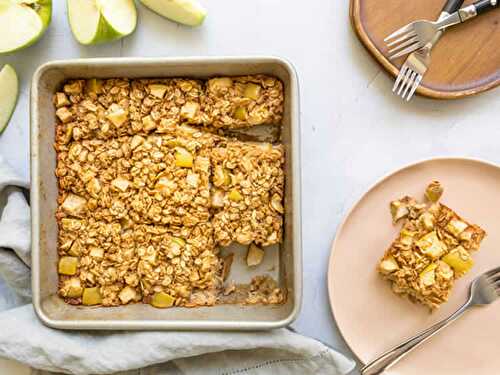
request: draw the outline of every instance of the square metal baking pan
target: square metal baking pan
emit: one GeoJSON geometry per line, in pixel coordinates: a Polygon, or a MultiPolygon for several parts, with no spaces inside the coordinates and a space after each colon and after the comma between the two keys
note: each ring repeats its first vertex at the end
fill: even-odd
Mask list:
{"type": "MultiPolygon", "coordinates": [[[[301,189],[299,106],[299,92],[297,75],[291,64],[283,59],[274,57],[196,57],[192,58],[135,58],[83,59],[49,62],[40,67],[34,74],[31,91],[31,198],[32,220],[32,277],[33,301],[36,313],[44,324],[58,329],[173,330],[261,330],[278,328],[290,324],[298,315],[302,297],[301,189]],[[118,307],[95,308],[69,305],[57,296],[58,278],[56,269],[57,259],[57,224],[54,216],[57,206],[57,183],[55,175],[56,157],[53,146],[55,133],[55,111],[52,102],[53,95],[65,80],[73,78],[101,78],[122,77],[133,78],[156,77],[185,77],[206,78],[223,75],[233,76],[259,73],[274,75],[283,81],[285,89],[285,108],[282,135],[282,141],[286,149],[285,219],[284,242],[278,247],[270,250],[273,254],[265,267],[278,281],[280,286],[288,290],[288,298],[284,305],[220,305],[210,307],[157,309],[145,304],[136,304],[118,307]]],[[[244,259],[244,249],[236,247],[234,259],[244,259]]],[[[236,264],[230,272],[244,274],[245,268],[236,264]]]]}

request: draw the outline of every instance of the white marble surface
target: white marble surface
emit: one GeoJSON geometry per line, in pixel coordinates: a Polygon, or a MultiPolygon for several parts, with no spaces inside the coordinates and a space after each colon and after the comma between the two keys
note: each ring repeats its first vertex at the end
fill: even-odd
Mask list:
{"type": "Polygon", "coordinates": [[[52,24],[43,39],[35,46],[11,56],[0,56],[0,65],[11,63],[18,70],[22,85],[21,98],[11,123],[0,139],[0,152],[23,175],[29,175],[29,86],[32,74],[37,66],[49,60],[82,57],[109,56],[175,56],[271,54],[286,57],[294,64],[299,74],[301,89],[303,176],[304,300],[302,311],[294,326],[298,331],[319,339],[348,353],[339,336],[332,318],[327,297],[326,269],[330,248],[338,223],[355,200],[379,177],[409,162],[437,155],[467,155],[500,162],[499,141],[500,137],[499,90],[493,91],[474,98],[451,102],[434,101],[418,98],[408,104],[391,95],[392,80],[373,61],[357,41],[350,27],[348,16],[349,1],[304,0],[202,0],[209,10],[209,15],[202,28],[192,29],[176,25],[139,6],[139,25],[134,35],[115,43],[93,47],[79,46],[72,38],[66,18],[64,1],[57,0],[52,24]]]}

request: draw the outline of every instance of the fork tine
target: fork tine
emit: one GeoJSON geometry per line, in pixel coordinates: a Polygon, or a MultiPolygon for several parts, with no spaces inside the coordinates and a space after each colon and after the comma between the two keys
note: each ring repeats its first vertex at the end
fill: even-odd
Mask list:
{"type": "Polygon", "coordinates": [[[410,75],[411,75],[412,71],[411,69],[407,69],[407,70],[403,79],[403,81],[400,86],[398,90],[397,95],[399,96],[406,85],[407,82],[410,75]]]}
{"type": "Polygon", "coordinates": [[[417,74],[416,72],[412,71],[411,75],[406,86],[404,91],[402,95],[401,94],[402,99],[405,99],[407,93],[413,85],[417,74]]]}
{"type": "Polygon", "coordinates": [[[395,59],[399,57],[403,56],[419,49],[421,46],[420,42],[417,42],[412,45],[401,51],[389,57],[391,59],[395,59]]]}
{"type": "Polygon", "coordinates": [[[415,37],[414,37],[401,43],[388,51],[389,54],[391,55],[408,46],[419,42],[419,38],[417,36],[415,37]]]}
{"type": "Polygon", "coordinates": [[[404,64],[401,68],[394,85],[392,91],[394,92],[398,89],[399,85],[403,78],[408,68],[408,66],[404,64]]]}
{"type": "Polygon", "coordinates": [[[418,74],[418,75],[410,92],[406,100],[409,101],[411,100],[414,95],[414,94],[416,90],[420,84],[421,80],[422,80],[423,76],[422,74],[418,74]]]}
{"type": "Polygon", "coordinates": [[[387,43],[387,46],[390,47],[394,45],[396,45],[410,38],[417,36],[417,34],[413,31],[411,31],[405,34],[401,37],[392,41],[389,43],[387,43]]]}
{"type": "Polygon", "coordinates": [[[413,24],[411,23],[397,30],[388,36],[384,39],[385,42],[411,30],[412,30],[413,26],[413,24]]]}
{"type": "Polygon", "coordinates": [[[500,267],[498,267],[484,273],[483,276],[487,277],[487,278],[495,276],[500,275],[500,267]]]}

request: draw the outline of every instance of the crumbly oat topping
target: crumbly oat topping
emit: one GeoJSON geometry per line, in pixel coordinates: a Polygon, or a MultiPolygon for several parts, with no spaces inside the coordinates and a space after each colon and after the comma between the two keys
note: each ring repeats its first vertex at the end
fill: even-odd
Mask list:
{"type": "Polygon", "coordinates": [[[407,197],[391,202],[390,208],[394,223],[403,220],[403,226],[397,238],[391,245],[378,265],[378,270],[383,277],[391,282],[393,291],[414,301],[426,305],[432,310],[447,301],[455,280],[467,273],[473,265],[472,252],[478,250],[481,242],[486,235],[485,231],[478,226],[465,221],[452,210],[438,201],[444,191],[438,182],[434,182],[426,189],[427,204],[418,203],[413,197],[407,197]]]}
{"type": "MultiPolygon", "coordinates": [[[[247,126],[263,123],[280,123],[283,98],[281,82],[271,77],[234,77],[234,90],[217,98],[208,99],[211,86],[199,80],[181,79],[95,79],[69,81],[54,97],[57,119],[55,148],[57,153],[57,174],[59,191],[57,217],[59,227],[58,242],[60,286],[58,294],[71,304],[114,306],[137,302],[147,303],[160,308],[175,306],[209,306],[219,302],[224,289],[223,282],[230,270],[231,262],[220,257],[217,245],[225,245],[233,241],[247,244],[253,241],[263,246],[281,242],[283,215],[284,147],[234,141],[211,133],[213,127],[240,128],[244,121],[220,123],[219,101],[232,100],[257,116],[260,107],[269,109],[269,116],[253,122],[246,122],[247,126]],[[221,191],[222,204],[214,204],[214,191],[221,191]],[[229,178],[220,184],[220,167],[229,178]]],[[[247,296],[237,301],[247,303],[280,303],[284,301],[284,293],[267,279],[252,283],[247,296]]]]}

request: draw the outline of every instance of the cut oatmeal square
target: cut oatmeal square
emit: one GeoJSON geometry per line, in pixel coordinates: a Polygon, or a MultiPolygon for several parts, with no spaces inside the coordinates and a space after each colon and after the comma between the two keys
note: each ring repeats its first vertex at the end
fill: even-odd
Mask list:
{"type": "Polygon", "coordinates": [[[92,218],[84,219],[64,218],[60,220],[61,230],[59,234],[59,251],[60,295],[72,304],[76,304],[113,306],[141,301],[155,305],[170,299],[172,305],[182,305],[191,304],[191,294],[196,291],[212,291],[218,288],[221,281],[221,267],[213,242],[211,225],[205,224],[191,228],[180,228],[151,225],[134,225],[130,227],[124,227],[119,223],[109,223],[97,221],[92,218]]]}
{"type": "Polygon", "coordinates": [[[131,112],[132,124],[134,133],[138,133],[142,132],[149,133],[161,127],[160,123],[177,124],[184,123],[200,125],[209,123],[208,116],[202,111],[201,104],[204,93],[203,83],[197,80],[178,78],[171,79],[147,79],[135,80],[132,82],[131,101],[131,112]]]}
{"type": "Polygon", "coordinates": [[[282,120],[284,96],[283,93],[283,85],[281,81],[273,77],[262,75],[256,75],[254,76],[226,77],[221,77],[210,79],[207,83],[206,94],[204,98],[203,110],[209,117],[212,125],[217,128],[241,128],[251,126],[264,124],[269,125],[280,125],[282,120]]]}
{"type": "MultiPolygon", "coordinates": [[[[210,204],[209,183],[210,168],[208,147],[215,141],[211,135],[198,137],[196,131],[191,138],[166,134],[156,134],[145,136],[122,137],[106,141],[96,140],[87,140],[80,142],[73,142],[69,145],[58,145],[58,165],[56,173],[59,178],[60,196],[60,205],[59,213],[61,217],[66,215],[81,216],[83,211],[91,212],[96,219],[105,221],[120,220],[130,220],[137,223],[172,225],[183,224],[189,226],[208,221],[210,204]],[[81,206],[76,211],[73,207],[76,201],[81,206]]],[[[182,129],[179,133],[185,134],[189,130],[182,129]]]]}
{"type": "Polygon", "coordinates": [[[284,162],[284,146],[275,146],[265,143],[248,143],[236,141],[230,141],[213,149],[211,153],[211,159],[213,171],[212,182],[212,206],[215,210],[213,221],[216,242],[224,246],[228,245],[234,241],[243,244],[254,242],[265,247],[282,241],[283,214],[284,174],[283,166],[284,162]]]}
{"type": "Polygon", "coordinates": [[[399,200],[391,202],[391,211],[394,221],[404,220],[403,226],[397,238],[391,245],[378,265],[378,269],[382,276],[391,282],[393,291],[414,301],[425,305],[432,309],[447,301],[455,281],[469,271],[473,264],[472,252],[478,250],[481,242],[486,235],[485,231],[478,226],[467,222],[452,210],[437,201],[442,193],[438,183],[434,182],[427,190],[428,204],[421,204],[411,197],[405,197],[399,200]],[[437,195],[431,193],[436,189],[441,192],[437,195]]]}
{"type": "Polygon", "coordinates": [[[201,104],[204,93],[203,82],[196,80],[177,78],[170,79],[143,79],[139,80],[117,79],[109,79],[105,80],[95,79],[70,81],[64,86],[62,91],[55,94],[54,101],[58,122],[56,133],[56,142],[62,144],[87,139],[108,139],[128,135],[145,135],[155,132],[162,132],[163,126],[183,123],[196,124],[208,124],[210,118],[202,111],[201,104]]]}

